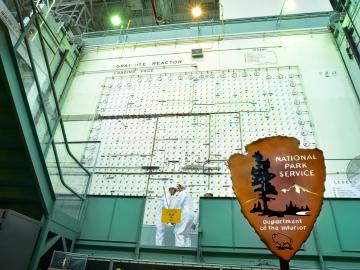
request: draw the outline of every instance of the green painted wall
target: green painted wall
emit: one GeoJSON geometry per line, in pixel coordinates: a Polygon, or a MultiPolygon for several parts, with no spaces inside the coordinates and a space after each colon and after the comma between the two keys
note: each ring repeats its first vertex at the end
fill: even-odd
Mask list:
{"type": "MultiPolygon", "coordinates": [[[[143,212],[144,198],[128,197],[112,197],[90,196],[85,221],[80,237],[75,247],[76,252],[88,254],[94,257],[111,258],[115,260],[130,259],[150,260],[156,262],[161,262],[236,265],[278,265],[278,260],[265,247],[241,213],[239,205],[236,199],[228,198],[202,198],[200,202],[200,225],[201,231],[198,248],[185,249],[169,247],[136,246],[139,240],[137,236],[141,229],[141,216],[143,212]]],[[[324,269],[360,269],[360,235],[357,230],[360,226],[360,218],[356,217],[360,210],[360,200],[343,199],[329,200],[324,201],[322,210],[312,233],[301,249],[290,263],[292,267],[320,269],[322,259],[324,263],[324,269]]]]}
{"type": "Polygon", "coordinates": [[[138,197],[112,197],[90,196],[88,198],[88,204],[83,227],[79,239],[82,240],[109,241],[136,244],[142,223],[142,213],[144,205],[144,198],[138,197]]]}
{"type": "MultiPolygon", "coordinates": [[[[318,256],[322,255],[325,262],[330,266],[341,265],[345,270],[348,263],[351,268],[353,262],[360,267],[360,236],[357,232],[360,227],[360,220],[355,213],[360,213],[360,200],[341,199],[332,200],[326,199],[323,204],[322,210],[315,226],[315,232],[314,230],[295,257],[293,264],[300,267],[303,263],[318,265],[318,256]]],[[[231,248],[233,252],[242,253],[244,257],[249,256],[255,253],[266,258],[269,253],[264,245],[243,216],[238,203],[236,199],[207,199],[203,198],[200,203],[200,222],[203,233],[201,243],[203,250],[203,254],[206,258],[207,251],[212,252],[217,247],[217,252],[231,248]]]]}

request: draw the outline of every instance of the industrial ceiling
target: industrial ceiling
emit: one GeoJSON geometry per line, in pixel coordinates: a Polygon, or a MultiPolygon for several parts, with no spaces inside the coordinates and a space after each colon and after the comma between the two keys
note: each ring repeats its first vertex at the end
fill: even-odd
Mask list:
{"type": "MultiPolygon", "coordinates": [[[[219,0],[33,0],[37,5],[44,3],[49,6],[57,19],[62,21],[75,35],[91,32],[112,30],[123,27],[128,28],[141,27],[192,22],[196,21],[191,17],[191,8],[196,5],[200,5],[203,10],[203,15],[195,20],[204,21],[219,20],[219,0]],[[122,21],[120,26],[113,26],[110,21],[110,17],[115,14],[119,15],[122,21]]],[[[24,10],[31,10],[30,0],[19,0],[24,10]]],[[[3,0],[10,10],[16,14],[14,4],[14,0],[3,0]]]]}

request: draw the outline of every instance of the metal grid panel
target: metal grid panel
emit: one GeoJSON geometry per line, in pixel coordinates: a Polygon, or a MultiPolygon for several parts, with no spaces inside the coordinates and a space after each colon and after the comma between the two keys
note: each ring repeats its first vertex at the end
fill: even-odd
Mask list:
{"type": "MultiPolygon", "coordinates": [[[[226,161],[230,155],[237,152],[244,153],[246,144],[263,137],[277,135],[293,136],[299,139],[302,147],[315,147],[315,141],[299,71],[297,67],[278,67],[271,68],[212,71],[202,71],[145,75],[131,75],[107,78],[102,87],[102,94],[97,108],[98,118],[91,130],[89,139],[102,141],[96,172],[90,191],[91,194],[147,196],[144,224],[153,224],[156,207],[159,199],[163,193],[163,187],[170,182],[185,180],[197,208],[199,197],[210,189],[216,197],[234,197],[226,161]]],[[[89,147],[85,152],[84,159],[88,159],[95,153],[89,147]]]]}

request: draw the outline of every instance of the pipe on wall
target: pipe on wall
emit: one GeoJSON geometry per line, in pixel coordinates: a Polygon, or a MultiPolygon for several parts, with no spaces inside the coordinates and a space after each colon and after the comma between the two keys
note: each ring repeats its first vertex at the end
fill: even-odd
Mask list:
{"type": "Polygon", "coordinates": [[[159,25],[158,19],[158,15],[156,9],[155,0],[151,0],[151,3],[155,19],[156,24],[159,25]]]}

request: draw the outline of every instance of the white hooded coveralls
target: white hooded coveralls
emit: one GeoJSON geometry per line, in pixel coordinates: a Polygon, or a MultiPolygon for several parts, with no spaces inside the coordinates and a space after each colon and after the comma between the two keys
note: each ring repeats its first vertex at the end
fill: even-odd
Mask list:
{"type": "Polygon", "coordinates": [[[190,231],[194,220],[193,203],[192,198],[186,190],[182,190],[184,191],[179,192],[175,200],[174,204],[174,208],[179,208],[182,210],[180,223],[176,224],[174,229],[175,239],[175,246],[180,247],[191,247],[191,242],[190,231]]]}
{"type": "Polygon", "coordinates": [[[161,198],[159,206],[156,213],[155,220],[156,231],[155,240],[155,244],[159,246],[163,246],[164,244],[165,229],[167,225],[161,222],[162,213],[162,209],[167,208],[172,208],[172,207],[174,203],[174,197],[176,196],[171,196],[171,194],[167,193],[165,199],[165,195],[161,198]]]}

